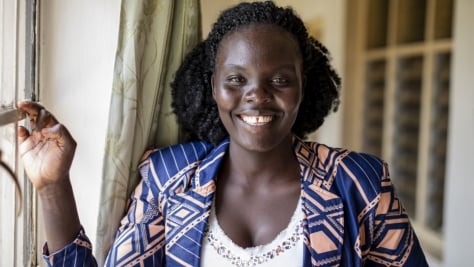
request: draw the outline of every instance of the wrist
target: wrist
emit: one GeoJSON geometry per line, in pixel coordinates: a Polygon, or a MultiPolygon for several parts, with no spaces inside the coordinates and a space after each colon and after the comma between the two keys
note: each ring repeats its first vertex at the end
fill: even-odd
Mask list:
{"type": "Polygon", "coordinates": [[[70,182],[69,177],[64,177],[66,178],[53,182],[55,183],[49,183],[43,186],[37,190],[44,212],[49,211],[55,213],[64,213],[75,212],[76,208],[75,200],[73,191],[72,186],[70,182]]]}
{"type": "Polygon", "coordinates": [[[62,248],[74,240],[81,227],[73,192],[69,177],[64,177],[64,179],[47,184],[38,189],[38,193],[42,207],[46,238],[50,252],[54,252],[62,248]]]}
{"type": "Polygon", "coordinates": [[[36,187],[37,192],[41,199],[47,199],[61,197],[72,192],[72,187],[69,179],[69,175],[68,175],[62,179],[59,179],[56,181],[43,184],[42,186],[36,187]]]}

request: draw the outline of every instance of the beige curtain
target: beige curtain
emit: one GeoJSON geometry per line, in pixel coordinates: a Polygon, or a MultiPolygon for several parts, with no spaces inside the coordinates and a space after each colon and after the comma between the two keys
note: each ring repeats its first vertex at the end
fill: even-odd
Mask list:
{"type": "Polygon", "coordinates": [[[114,77],[103,170],[103,175],[97,231],[97,240],[95,246],[95,253],[99,266],[103,265],[108,251],[114,239],[119,222],[125,211],[129,196],[138,182],[137,165],[146,148],[165,146],[180,141],[179,130],[172,113],[171,102],[170,83],[185,54],[200,40],[200,17],[199,0],[123,0],[121,6],[120,28],[114,73],[114,77]]]}

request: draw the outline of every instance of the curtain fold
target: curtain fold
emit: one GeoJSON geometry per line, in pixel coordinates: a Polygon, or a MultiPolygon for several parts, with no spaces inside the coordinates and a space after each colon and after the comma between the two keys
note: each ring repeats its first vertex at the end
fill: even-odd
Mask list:
{"type": "Polygon", "coordinates": [[[95,253],[99,266],[103,265],[109,249],[114,239],[120,220],[124,214],[129,196],[139,181],[137,166],[145,150],[149,148],[166,146],[180,141],[179,128],[172,113],[170,84],[176,70],[186,54],[201,39],[200,14],[199,0],[146,0],[142,1],[130,0],[123,0],[121,4],[120,25],[114,72],[114,76],[103,166],[102,183],[95,249],[95,253]]]}

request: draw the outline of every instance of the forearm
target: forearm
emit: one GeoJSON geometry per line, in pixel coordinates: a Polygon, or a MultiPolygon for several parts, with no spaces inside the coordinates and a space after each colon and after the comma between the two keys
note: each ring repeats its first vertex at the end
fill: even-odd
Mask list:
{"type": "Polygon", "coordinates": [[[81,227],[71,184],[69,178],[67,178],[50,185],[45,186],[38,191],[42,207],[46,238],[48,245],[49,252],[54,253],[73,241],[77,235],[81,227]]]}

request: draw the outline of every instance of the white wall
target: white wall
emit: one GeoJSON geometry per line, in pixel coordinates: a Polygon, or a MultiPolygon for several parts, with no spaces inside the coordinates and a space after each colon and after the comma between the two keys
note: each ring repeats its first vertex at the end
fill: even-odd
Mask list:
{"type": "Polygon", "coordinates": [[[474,54],[472,50],[474,46],[474,35],[472,29],[474,22],[474,0],[457,0],[455,6],[455,22],[454,43],[452,63],[452,81],[451,90],[448,145],[448,164],[445,195],[446,202],[444,219],[445,223],[444,235],[445,243],[444,263],[446,267],[451,266],[465,267],[474,265],[472,258],[472,247],[474,236],[474,229],[472,225],[474,218],[472,203],[474,203],[474,175],[472,170],[474,145],[474,107],[472,103],[474,99],[474,54]]]}
{"type": "Polygon", "coordinates": [[[68,127],[78,144],[71,172],[71,178],[77,201],[81,220],[90,238],[95,242],[95,237],[100,189],[101,173],[105,136],[112,83],[114,58],[115,54],[121,1],[117,0],[49,0],[41,2],[41,13],[40,99],[48,109],[54,113],[59,121],[68,127]]]}

